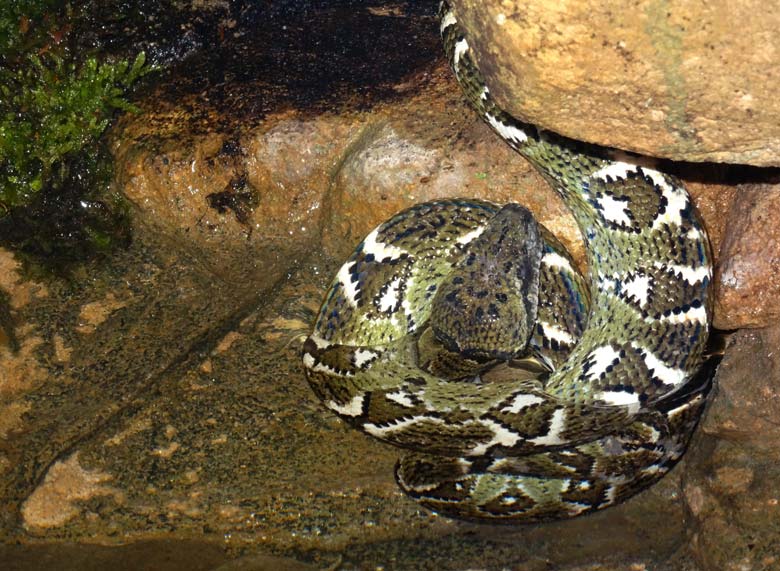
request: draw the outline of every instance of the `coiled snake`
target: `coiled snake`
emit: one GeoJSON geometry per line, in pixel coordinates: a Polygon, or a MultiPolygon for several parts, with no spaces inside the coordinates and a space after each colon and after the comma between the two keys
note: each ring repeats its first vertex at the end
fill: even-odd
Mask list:
{"type": "Polygon", "coordinates": [[[443,2],[439,16],[445,49],[456,77],[470,102],[493,130],[540,171],[571,209],[586,243],[589,283],[573,270],[573,263],[554,238],[521,207],[455,199],[417,205],[391,218],[368,235],[336,274],[311,335],[304,343],[303,360],[310,385],[327,407],[352,425],[381,440],[411,450],[399,463],[395,474],[401,489],[428,508],[452,517],[528,522],[572,517],[619,503],[663,477],[682,455],[702,409],[711,384],[711,369],[700,372],[710,323],[711,257],[707,237],[682,183],[623,153],[583,144],[518,121],[495,105],[453,11],[443,2]]]}

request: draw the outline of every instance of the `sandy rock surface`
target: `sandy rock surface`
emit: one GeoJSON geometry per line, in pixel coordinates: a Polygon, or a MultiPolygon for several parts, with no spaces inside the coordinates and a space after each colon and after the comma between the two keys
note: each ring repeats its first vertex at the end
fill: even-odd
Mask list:
{"type": "Polygon", "coordinates": [[[632,3],[573,1],[564,3],[507,1],[451,0],[467,30],[470,44],[477,51],[488,86],[499,103],[515,116],[573,138],[676,160],[725,162],[767,166],[780,164],[780,104],[776,95],[780,87],[780,40],[775,32],[780,24],[780,14],[758,1],[675,1],[660,3],[647,0],[632,3]]]}

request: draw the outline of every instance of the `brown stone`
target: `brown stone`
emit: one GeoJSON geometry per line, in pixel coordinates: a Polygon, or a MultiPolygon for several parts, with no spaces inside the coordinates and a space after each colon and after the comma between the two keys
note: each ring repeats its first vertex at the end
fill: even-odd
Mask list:
{"type": "Polygon", "coordinates": [[[742,187],[728,214],[724,238],[720,249],[719,260],[714,279],[716,290],[715,326],[724,329],[766,326],[780,321],[780,225],[777,220],[780,209],[780,185],[747,185],[742,187]]]}
{"type": "MultiPolygon", "coordinates": [[[[576,224],[555,193],[530,165],[495,135],[466,104],[444,64],[431,74],[416,94],[363,111],[313,115],[285,111],[270,115],[259,125],[248,129],[237,141],[215,134],[187,134],[188,146],[174,144],[163,125],[152,131],[154,110],[125,120],[115,135],[115,151],[119,166],[118,183],[138,209],[135,218],[141,228],[166,235],[230,282],[248,282],[280,275],[289,263],[303,260],[311,251],[310,244],[320,239],[326,253],[342,260],[371,229],[400,210],[423,201],[452,197],[475,197],[502,203],[514,200],[525,205],[562,240],[583,267],[584,250],[576,224]],[[238,178],[245,184],[239,189],[252,204],[213,203],[214,195],[224,194],[238,178]]],[[[716,257],[738,187],[724,183],[726,176],[718,168],[687,165],[675,174],[684,178],[708,229],[716,257]]],[[[739,299],[742,308],[751,305],[739,299]]]]}
{"type": "MultiPolygon", "coordinates": [[[[442,64],[424,79],[418,78],[420,89],[414,94],[365,110],[311,115],[287,110],[272,114],[234,140],[214,133],[182,135],[189,144],[181,145],[168,135],[168,121],[180,121],[154,109],[125,119],[114,136],[120,186],[137,207],[136,220],[141,227],[167,236],[197,256],[202,263],[229,281],[251,283],[281,275],[288,264],[303,260],[311,251],[309,245],[320,239],[327,255],[343,260],[370,230],[400,210],[420,202],[450,197],[475,197],[502,203],[514,200],[525,205],[562,240],[583,267],[584,250],[576,224],[557,196],[529,164],[488,129],[463,99],[448,68],[442,64]],[[231,192],[240,198],[231,203],[231,192]]],[[[677,174],[688,181],[688,187],[708,228],[716,257],[737,187],[725,183],[726,172],[711,166],[684,165],[677,174]]]]}
{"type": "Polygon", "coordinates": [[[281,273],[288,264],[304,259],[320,232],[326,252],[341,259],[374,227],[402,209],[423,201],[452,197],[480,198],[502,203],[516,200],[528,206],[541,222],[554,231],[581,261],[584,253],[576,224],[557,196],[528,163],[511,150],[485,126],[464,101],[447,67],[441,65],[416,95],[360,112],[311,115],[287,111],[271,114],[236,140],[214,133],[186,133],[187,146],[168,135],[169,123],[181,120],[152,109],[124,119],[113,135],[118,185],[136,208],[134,219],[141,231],[164,235],[198,257],[211,270],[233,283],[281,273]]]}
{"type": "Polygon", "coordinates": [[[13,398],[42,383],[46,378],[46,370],[37,359],[36,354],[44,340],[39,336],[31,326],[16,327],[15,333],[19,343],[18,350],[14,351],[11,347],[4,344],[0,346],[0,370],[2,374],[0,378],[0,399],[13,398]]]}
{"type": "Polygon", "coordinates": [[[767,329],[738,332],[730,342],[717,376],[716,393],[689,452],[684,479],[684,496],[691,518],[689,530],[691,550],[703,571],[715,571],[747,569],[771,569],[780,559],[777,537],[780,508],[777,492],[777,482],[780,478],[780,432],[776,420],[780,414],[780,357],[776,349],[780,344],[780,326],[767,329]]]}
{"type": "Polygon", "coordinates": [[[88,303],[81,307],[79,314],[76,330],[80,333],[87,334],[94,332],[99,325],[109,318],[111,314],[127,305],[128,300],[118,299],[114,292],[109,292],[104,299],[88,303]]]}
{"type": "MultiPolygon", "coordinates": [[[[6,405],[3,400],[13,398],[44,381],[46,377],[46,371],[34,356],[43,342],[35,327],[30,324],[5,324],[0,318],[0,400],[0,405],[6,405]],[[8,325],[10,330],[6,331],[4,325],[8,325]]],[[[0,248],[0,294],[5,293],[7,297],[10,322],[15,321],[16,314],[35,300],[45,298],[49,294],[45,285],[23,277],[21,271],[21,263],[16,260],[10,251],[0,248]]],[[[15,411],[29,408],[28,404],[15,403],[8,406],[4,412],[0,406],[0,416],[8,416],[0,425],[0,440],[4,439],[7,432],[18,424],[19,416],[15,411]]],[[[0,312],[2,309],[2,297],[0,297],[0,312]]]]}
{"type": "Polygon", "coordinates": [[[780,67],[778,30],[780,26],[780,13],[755,0],[706,2],[674,0],[662,3],[645,0],[624,4],[578,0],[561,4],[538,0],[520,2],[513,0],[451,0],[467,33],[470,46],[476,51],[489,88],[501,106],[519,118],[573,138],[676,160],[728,162],[767,166],[780,164],[780,67]]]}
{"type": "Polygon", "coordinates": [[[0,247],[0,291],[5,292],[8,296],[8,301],[11,309],[17,310],[25,306],[33,299],[45,297],[48,295],[48,290],[44,284],[23,278],[21,271],[22,264],[15,258],[12,252],[0,247]]]}
{"type": "Polygon", "coordinates": [[[29,530],[35,532],[62,525],[83,512],[77,503],[98,496],[113,496],[116,500],[121,501],[121,494],[116,490],[104,484],[112,477],[108,474],[85,470],[79,463],[78,453],[75,453],[66,460],[58,462],[51,467],[43,481],[24,504],[21,511],[25,527],[29,530]]]}
{"type": "Polygon", "coordinates": [[[400,105],[390,107],[382,119],[372,121],[373,125],[345,159],[335,177],[330,200],[330,216],[324,220],[323,241],[326,251],[337,258],[345,258],[360,240],[376,226],[397,212],[420,202],[453,197],[478,198],[503,204],[512,201],[523,203],[534,213],[537,219],[556,233],[578,259],[582,260],[584,252],[578,229],[567,209],[549,186],[523,158],[513,151],[485,125],[457,94],[453,97],[451,79],[445,76],[437,85],[400,105]]]}
{"type": "Polygon", "coordinates": [[[706,415],[706,419],[701,428],[704,432],[720,439],[742,443],[753,448],[759,448],[780,458],[780,430],[775,419],[780,418],[780,360],[777,349],[780,345],[780,327],[776,325],[772,328],[742,331],[734,334],[730,340],[725,357],[719,368],[718,375],[717,393],[706,415]]]}
{"type": "MultiPolygon", "coordinates": [[[[728,215],[733,203],[739,195],[739,189],[737,185],[730,184],[698,182],[694,180],[683,180],[707,231],[715,261],[719,259],[721,244],[727,228],[728,215]]],[[[695,166],[691,176],[695,176],[695,166]]]]}
{"type": "Polygon", "coordinates": [[[13,403],[0,405],[0,441],[6,441],[11,433],[23,426],[22,416],[32,408],[31,404],[23,402],[11,402],[13,403]]]}
{"type": "Polygon", "coordinates": [[[147,114],[126,118],[114,135],[114,154],[118,165],[117,184],[136,208],[135,220],[141,230],[163,235],[195,254],[207,267],[225,279],[238,282],[262,277],[268,284],[277,279],[289,265],[309,252],[307,244],[316,240],[324,197],[330,186],[332,171],[351,142],[361,131],[361,123],[344,116],[336,118],[325,115],[308,118],[287,112],[269,116],[262,124],[236,139],[215,133],[187,134],[188,145],[166,137],[166,125],[158,126],[156,132],[150,132],[150,125],[158,125],[152,110],[147,114]]]}

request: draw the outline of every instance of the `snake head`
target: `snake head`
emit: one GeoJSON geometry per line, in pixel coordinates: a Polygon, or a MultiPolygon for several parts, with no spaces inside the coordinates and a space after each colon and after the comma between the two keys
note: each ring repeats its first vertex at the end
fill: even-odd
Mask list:
{"type": "Polygon", "coordinates": [[[431,326],[438,341],[448,350],[479,361],[508,360],[524,350],[532,333],[538,305],[539,275],[543,244],[538,225],[533,216],[527,209],[516,204],[510,204],[503,207],[487,224],[483,232],[463,247],[460,260],[455,263],[452,272],[439,287],[433,303],[431,326]]]}

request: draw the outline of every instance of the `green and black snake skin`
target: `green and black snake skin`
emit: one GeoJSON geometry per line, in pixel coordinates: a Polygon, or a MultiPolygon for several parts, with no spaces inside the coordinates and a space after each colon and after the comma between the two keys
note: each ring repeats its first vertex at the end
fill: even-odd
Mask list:
{"type": "Polygon", "coordinates": [[[702,370],[711,314],[711,255],[706,234],[681,182],[630,155],[577,142],[518,121],[497,107],[481,76],[453,10],[444,2],[440,9],[441,35],[454,73],[471,104],[500,137],[532,163],[560,195],[576,219],[586,244],[589,279],[583,281],[556,240],[517,204],[500,207],[483,201],[452,199],[417,205],[392,217],[369,234],[339,270],[325,298],[312,334],[304,343],[303,360],[310,386],[329,409],[366,434],[411,451],[400,462],[395,473],[400,487],[427,508],[452,517],[515,522],[533,522],[573,517],[619,503],[663,477],[683,454],[711,387],[712,367],[702,370]]]}

